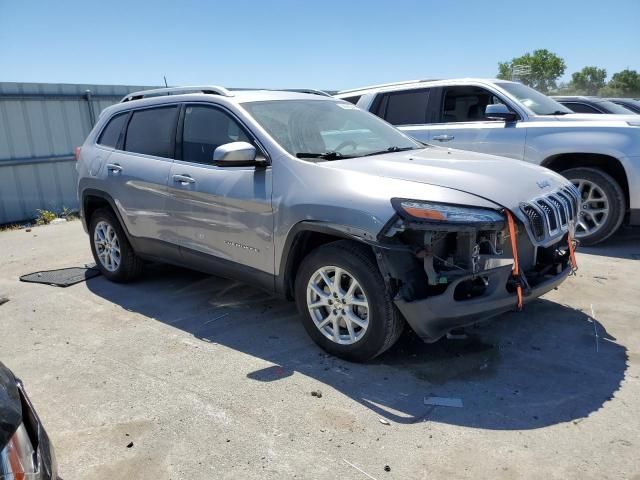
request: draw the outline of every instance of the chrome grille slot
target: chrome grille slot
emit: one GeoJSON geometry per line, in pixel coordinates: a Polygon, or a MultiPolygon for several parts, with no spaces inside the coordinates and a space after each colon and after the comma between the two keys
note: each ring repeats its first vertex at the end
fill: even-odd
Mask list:
{"type": "Polygon", "coordinates": [[[567,226],[567,213],[565,209],[565,205],[554,195],[549,195],[549,200],[554,207],[558,216],[559,222],[561,227],[567,226]]]}
{"type": "Polygon", "coordinates": [[[558,228],[555,210],[553,208],[547,199],[540,199],[536,201],[545,214],[546,219],[549,231],[554,233],[558,228]]]}
{"type": "Polygon", "coordinates": [[[521,204],[521,210],[528,219],[527,229],[537,245],[549,245],[556,241],[569,230],[571,224],[575,224],[579,212],[580,200],[580,194],[574,186],[566,186],[521,204]]]}

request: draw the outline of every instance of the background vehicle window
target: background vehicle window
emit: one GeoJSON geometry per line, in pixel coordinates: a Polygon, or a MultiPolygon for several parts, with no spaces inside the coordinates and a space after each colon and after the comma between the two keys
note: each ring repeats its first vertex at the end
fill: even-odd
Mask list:
{"type": "Polygon", "coordinates": [[[569,108],[576,113],[596,113],[598,114],[602,112],[588,105],[580,103],[563,102],[563,105],[569,108]]]}
{"type": "Polygon", "coordinates": [[[383,118],[388,122],[394,125],[422,124],[427,123],[427,107],[429,96],[429,90],[421,89],[422,90],[404,91],[391,93],[386,95],[381,106],[384,110],[383,118]]]}
{"type": "Polygon", "coordinates": [[[112,118],[108,123],[102,132],[98,140],[98,144],[109,147],[114,148],[116,147],[120,134],[121,133],[129,112],[125,112],[117,115],[112,118]]]}
{"type": "Polygon", "coordinates": [[[178,110],[177,106],[170,107],[164,107],[147,109],[134,112],[128,126],[125,143],[125,150],[132,152],[139,153],[161,157],[173,158],[173,143],[178,110]]]}
{"type": "Polygon", "coordinates": [[[354,96],[350,97],[345,97],[341,99],[348,102],[349,102],[355,105],[356,104],[357,104],[361,97],[362,96],[354,96]]]}
{"type": "Polygon", "coordinates": [[[490,92],[478,87],[462,86],[447,88],[444,96],[442,109],[441,122],[445,123],[486,121],[485,112],[487,105],[494,104],[504,104],[501,100],[490,92]]]}
{"type": "Polygon", "coordinates": [[[213,164],[213,151],[221,145],[233,142],[242,141],[254,144],[240,125],[234,119],[224,112],[216,108],[201,106],[187,106],[185,111],[182,146],[182,159],[189,162],[213,164]]]}

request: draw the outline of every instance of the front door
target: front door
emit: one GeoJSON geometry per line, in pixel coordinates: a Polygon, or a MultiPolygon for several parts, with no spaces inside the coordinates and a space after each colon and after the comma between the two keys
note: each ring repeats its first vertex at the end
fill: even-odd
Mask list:
{"type": "MultiPolygon", "coordinates": [[[[485,109],[488,104],[506,103],[496,95],[484,88],[473,86],[453,86],[436,90],[440,93],[436,122],[426,126],[429,131],[429,142],[435,145],[508,157],[522,160],[524,156],[524,150],[526,138],[526,123],[517,121],[513,122],[506,122],[499,120],[491,120],[485,117],[485,109]]],[[[405,133],[412,134],[410,127],[405,133]]]]}
{"type": "Polygon", "coordinates": [[[179,124],[177,157],[172,165],[169,177],[167,211],[173,222],[171,241],[181,246],[186,257],[193,261],[199,257],[204,261],[211,256],[223,262],[232,262],[270,274],[274,273],[273,238],[273,220],[271,198],[272,182],[271,167],[241,166],[218,166],[213,164],[213,152],[218,146],[235,141],[246,141],[255,144],[251,135],[232,114],[222,108],[207,104],[186,104],[183,108],[179,124]]]}

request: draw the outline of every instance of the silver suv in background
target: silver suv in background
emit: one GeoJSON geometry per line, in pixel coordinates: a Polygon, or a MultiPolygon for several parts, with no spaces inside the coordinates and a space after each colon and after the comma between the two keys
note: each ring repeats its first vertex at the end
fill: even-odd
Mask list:
{"type": "Polygon", "coordinates": [[[347,102],[326,96],[284,91],[230,91],[220,87],[187,87],[134,93],[104,111],[80,150],[78,165],[81,212],[96,262],[104,275],[112,281],[131,281],[142,271],[144,259],[167,262],[251,283],[296,302],[307,332],[324,350],[349,360],[367,360],[383,352],[397,340],[406,322],[426,341],[434,341],[452,329],[519,307],[560,284],[574,268],[571,237],[580,206],[576,189],[565,178],[545,168],[492,156],[423,145],[385,122],[347,102]]]}
{"type": "Polygon", "coordinates": [[[338,92],[337,96],[375,114],[421,141],[461,149],[503,156],[545,166],[568,177],[581,192],[581,211],[575,236],[585,245],[595,244],[609,237],[624,223],[640,226],[640,118],[636,115],[610,115],[576,114],[556,101],[520,83],[493,79],[454,79],[437,81],[411,81],[338,92]]]}

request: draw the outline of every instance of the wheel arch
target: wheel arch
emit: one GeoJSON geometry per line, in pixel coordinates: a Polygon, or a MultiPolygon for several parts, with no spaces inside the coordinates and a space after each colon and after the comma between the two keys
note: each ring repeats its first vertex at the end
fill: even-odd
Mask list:
{"type": "Polygon", "coordinates": [[[372,242],[347,231],[344,226],[329,223],[313,221],[302,221],[295,225],[290,231],[284,244],[279,264],[279,269],[275,281],[275,291],[289,299],[293,299],[295,281],[298,268],[303,259],[312,251],[322,245],[341,240],[351,240],[371,246],[372,242]]]}
{"type": "Polygon", "coordinates": [[[624,165],[620,160],[613,156],[604,154],[586,153],[563,153],[547,157],[541,164],[543,166],[559,173],[565,170],[582,167],[600,169],[609,175],[619,184],[623,191],[625,198],[625,203],[627,210],[630,205],[630,194],[628,178],[624,165]]]}
{"type": "Polygon", "coordinates": [[[91,189],[85,189],[82,193],[81,203],[82,217],[86,232],[89,228],[91,217],[95,211],[101,208],[106,208],[113,212],[119,222],[129,241],[131,242],[131,236],[120,214],[112,197],[107,193],[99,190],[91,189]]]}

